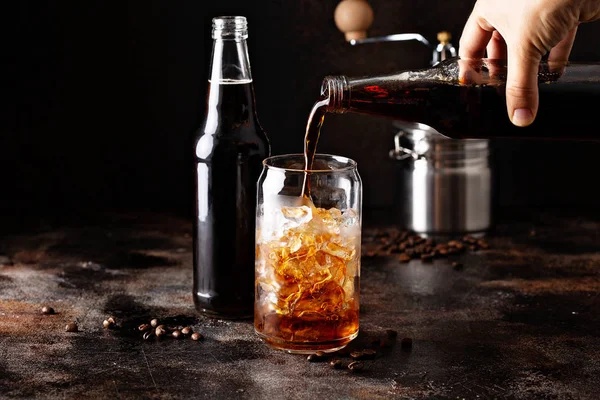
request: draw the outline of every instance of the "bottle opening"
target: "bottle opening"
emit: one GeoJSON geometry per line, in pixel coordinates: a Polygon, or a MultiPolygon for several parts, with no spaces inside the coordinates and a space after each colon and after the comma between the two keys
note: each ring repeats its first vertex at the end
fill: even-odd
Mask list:
{"type": "Polygon", "coordinates": [[[348,84],[346,76],[328,76],[324,78],[321,89],[321,99],[329,99],[327,110],[328,112],[345,113],[344,100],[348,100],[348,84]]]}
{"type": "Polygon", "coordinates": [[[247,19],[243,16],[222,16],[213,18],[213,30],[212,35],[213,39],[246,39],[248,36],[247,19]]]}

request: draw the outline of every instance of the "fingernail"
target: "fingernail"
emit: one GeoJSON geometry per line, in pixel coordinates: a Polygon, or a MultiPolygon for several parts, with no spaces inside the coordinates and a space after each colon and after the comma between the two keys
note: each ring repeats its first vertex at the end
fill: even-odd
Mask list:
{"type": "Polygon", "coordinates": [[[521,127],[524,127],[530,125],[533,120],[533,115],[531,111],[531,110],[523,108],[519,109],[514,110],[512,121],[514,125],[521,127]]]}

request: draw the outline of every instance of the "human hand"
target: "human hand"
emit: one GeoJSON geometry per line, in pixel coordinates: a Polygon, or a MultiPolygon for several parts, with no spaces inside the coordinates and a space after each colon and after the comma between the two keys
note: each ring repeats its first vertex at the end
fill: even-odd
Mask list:
{"type": "Polygon", "coordinates": [[[478,0],[464,28],[459,45],[459,57],[464,58],[483,58],[487,50],[487,58],[498,59],[508,59],[508,70],[506,86],[506,96],[508,115],[514,125],[521,126],[529,125],[534,121],[538,108],[538,68],[542,57],[549,52],[548,61],[567,61],[575,38],[578,25],[583,22],[590,22],[600,18],[600,0],[478,0]]]}

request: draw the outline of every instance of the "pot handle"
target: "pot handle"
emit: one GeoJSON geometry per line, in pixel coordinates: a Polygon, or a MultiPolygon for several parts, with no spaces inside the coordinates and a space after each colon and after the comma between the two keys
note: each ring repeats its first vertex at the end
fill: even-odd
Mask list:
{"type": "Polygon", "coordinates": [[[391,158],[399,161],[403,161],[409,159],[418,160],[419,156],[416,152],[410,149],[401,146],[400,142],[400,138],[407,134],[403,131],[399,131],[394,137],[394,142],[395,148],[389,152],[390,159],[391,158]]]}

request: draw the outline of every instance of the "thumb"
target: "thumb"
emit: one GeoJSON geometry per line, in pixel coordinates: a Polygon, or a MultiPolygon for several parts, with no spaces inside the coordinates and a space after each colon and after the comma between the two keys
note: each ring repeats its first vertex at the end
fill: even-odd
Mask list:
{"type": "Polygon", "coordinates": [[[535,51],[524,51],[524,49],[508,49],[508,65],[506,89],[506,96],[508,115],[514,125],[522,127],[530,125],[534,121],[538,108],[538,77],[539,65],[542,55],[535,51]]]}

